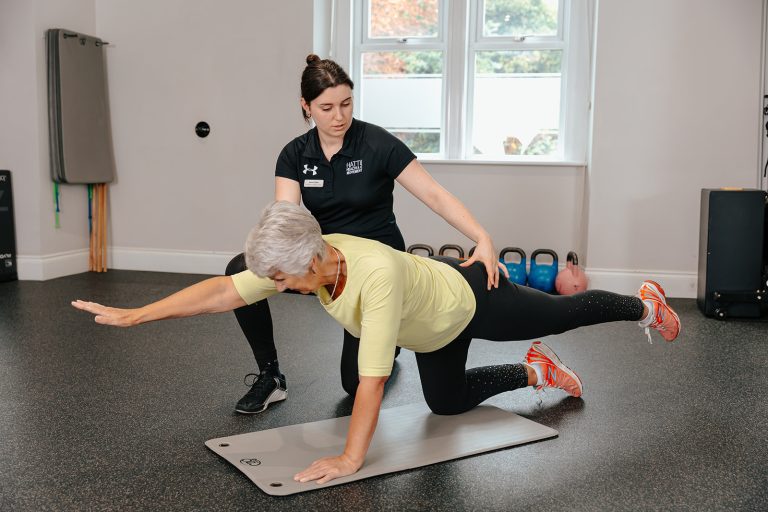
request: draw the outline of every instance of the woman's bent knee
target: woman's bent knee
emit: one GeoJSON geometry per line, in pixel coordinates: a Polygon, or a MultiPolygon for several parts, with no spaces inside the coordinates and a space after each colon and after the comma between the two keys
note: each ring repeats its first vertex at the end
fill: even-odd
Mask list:
{"type": "Polygon", "coordinates": [[[437,415],[455,415],[463,413],[472,408],[472,407],[467,408],[463,404],[456,402],[449,402],[442,400],[431,400],[427,399],[427,404],[431,411],[437,415]]]}

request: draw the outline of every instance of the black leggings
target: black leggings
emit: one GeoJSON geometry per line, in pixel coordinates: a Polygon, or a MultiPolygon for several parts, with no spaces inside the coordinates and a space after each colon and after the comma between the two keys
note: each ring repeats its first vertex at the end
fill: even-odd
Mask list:
{"type": "Polygon", "coordinates": [[[438,414],[458,414],[471,409],[492,396],[527,386],[527,374],[522,364],[509,364],[466,369],[467,354],[472,339],[477,338],[495,341],[525,340],[564,332],[578,327],[614,321],[638,321],[642,317],[643,304],[640,298],[595,290],[569,296],[554,296],[500,279],[499,289],[486,290],[487,276],[484,266],[478,263],[466,268],[459,267],[457,259],[437,258],[457,269],[470,284],[477,302],[476,314],[465,330],[445,347],[433,352],[415,354],[425,399],[431,410],[438,414]]]}

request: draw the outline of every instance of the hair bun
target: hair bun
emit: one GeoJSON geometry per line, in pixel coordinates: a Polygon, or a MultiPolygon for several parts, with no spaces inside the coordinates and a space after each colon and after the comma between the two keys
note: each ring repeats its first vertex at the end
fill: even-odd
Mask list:
{"type": "Polygon", "coordinates": [[[309,65],[316,62],[321,62],[321,58],[317,55],[315,54],[311,54],[307,56],[306,61],[307,65],[309,65]]]}

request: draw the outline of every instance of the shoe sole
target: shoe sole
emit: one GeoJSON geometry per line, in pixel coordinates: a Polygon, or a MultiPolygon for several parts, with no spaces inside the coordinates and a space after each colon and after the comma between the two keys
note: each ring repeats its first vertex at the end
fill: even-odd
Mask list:
{"type": "Polygon", "coordinates": [[[568,375],[578,383],[579,391],[579,395],[570,395],[573,396],[581,396],[583,393],[583,383],[576,373],[563,363],[550,347],[549,347],[542,342],[535,342],[531,347],[534,351],[539,353],[551,360],[558,368],[563,370],[568,375]]]}
{"type": "Polygon", "coordinates": [[[271,403],[274,403],[285,400],[287,397],[287,390],[277,388],[269,395],[262,408],[258,410],[252,411],[248,411],[236,408],[235,409],[236,412],[242,414],[257,414],[265,411],[271,403]]]}
{"type": "Polygon", "coordinates": [[[659,301],[662,305],[666,307],[667,311],[671,313],[674,317],[676,321],[678,328],[678,333],[674,338],[670,339],[666,338],[660,330],[659,332],[667,342],[673,342],[680,334],[682,330],[681,323],[679,317],[675,311],[667,304],[666,299],[666,294],[664,290],[661,285],[656,282],[652,280],[648,280],[643,283],[646,284],[651,288],[659,295],[659,299],[649,298],[651,300],[655,300],[659,301]]]}

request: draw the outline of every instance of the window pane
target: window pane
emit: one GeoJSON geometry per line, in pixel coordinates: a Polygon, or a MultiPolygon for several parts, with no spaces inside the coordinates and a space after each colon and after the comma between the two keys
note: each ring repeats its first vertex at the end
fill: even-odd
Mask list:
{"type": "Polygon", "coordinates": [[[483,16],[483,35],[487,37],[502,36],[557,36],[559,0],[485,0],[483,16]]]}
{"type": "Polygon", "coordinates": [[[473,107],[472,153],[478,155],[498,156],[507,155],[551,155],[557,151],[559,131],[562,50],[539,50],[535,51],[480,51],[476,53],[473,107]]]}
{"type": "Polygon", "coordinates": [[[436,37],[438,33],[439,18],[438,13],[438,0],[369,0],[369,38],[400,38],[419,37],[423,38],[436,37]]]}
{"type": "Polygon", "coordinates": [[[440,142],[442,111],[443,64],[443,55],[441,51],[393,51],[391,52],[366,52],[362,54],[363,61],[361,117],[365,120],[385,128],[402,140],[416,153],[441,153],[440,142]]]}

